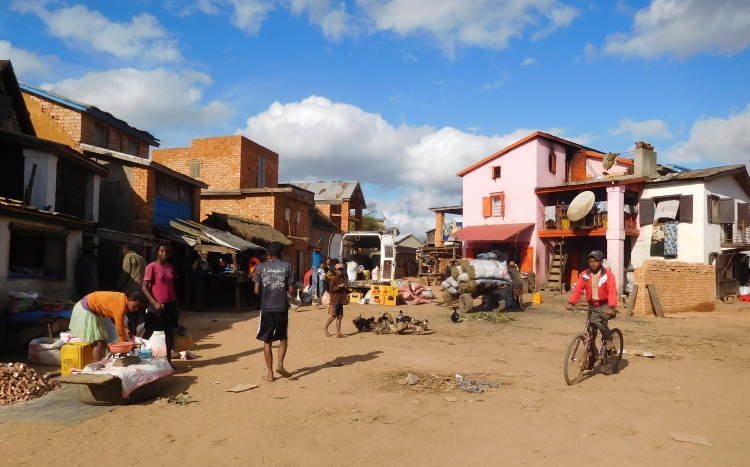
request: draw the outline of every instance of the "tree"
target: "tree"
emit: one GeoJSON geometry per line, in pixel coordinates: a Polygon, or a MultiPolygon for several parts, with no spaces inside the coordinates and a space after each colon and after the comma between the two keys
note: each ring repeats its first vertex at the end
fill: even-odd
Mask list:
{"type": "Polygon", "coordinates": [[[362,231],[377,231],[382,230],[383,227],[381,218],[380,213],[377,209],[377,205],[373,202],[363,214],[362,231]]]}

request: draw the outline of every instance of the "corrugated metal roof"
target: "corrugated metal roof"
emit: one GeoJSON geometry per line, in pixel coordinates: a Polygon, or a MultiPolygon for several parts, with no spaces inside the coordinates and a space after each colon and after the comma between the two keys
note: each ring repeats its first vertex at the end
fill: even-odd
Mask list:
{"type": "Polygon", "coordinates": [[[535,227],[533,223],[515,223],[511,224],[504,224],[482,225],[465,227],[452,234],[461,241],[485,241],[502,242],[508,240],[527,229],[535,227]]]}
{"type": "Polygon", "coordinates": [[[672,173],[649,181],[646,183],[660,182],[676,180],[692,180],[713,178],[724,175],[731,175],[735,172],[747,169],[744,164],[737,164],[739,165],[723,166],[692,170],[681,172],[672,173]]]}
{"type": "Polygon", "coordinates": [[[22,90],[89,114],[106,122],[128,133],[144,140],[150,145],[156,147],[160,146],[159,140],[148,132],[133,127],[126,122],[115,117],[111,114],[102,110],[95,106],[75,101],[71,99],[19,81],[19,85],[22,90]]]}
{"type": "Polygon", "coordinates": [[[20,210],[27,211],[52,217],[68,219],[89,224],[93,226],[95,223],[91,221],[67,214],[53,211],[42,210],[34,206],[27,205],[21,201],[3,197],[0,197],[0,206],[3,206],[20,210]]]}
{"type": "Polygon", "coordinates": [[[350,199],[359,186],[359,182],[355,181],[319,181],[315,182],[289,182],[290,184],[315,193],[315,201],[325,201],[350,199]]]}

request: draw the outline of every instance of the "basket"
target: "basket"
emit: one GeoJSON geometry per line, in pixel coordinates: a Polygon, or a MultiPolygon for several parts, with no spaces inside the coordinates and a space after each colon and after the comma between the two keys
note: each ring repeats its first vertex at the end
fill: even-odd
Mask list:
{"type": "Polygon", "coordinates": [[[184,351],[193,350],[193,341],[189,331],[181,324],[172,330],[174,339],[173,346],[173,351],[178,353],[184,351]]]}

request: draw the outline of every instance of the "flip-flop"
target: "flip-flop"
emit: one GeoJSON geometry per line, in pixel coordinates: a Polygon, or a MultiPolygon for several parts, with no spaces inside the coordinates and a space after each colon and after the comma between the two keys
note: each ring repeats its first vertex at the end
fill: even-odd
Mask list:
{"type": "Polygon", "coordinates": [[[292,373],[283,368],[277,368],[276,371],[278,373],[283,376],[283,377],[288,378],[292,376],[292,373]]]}
{"type": "Polygon", "coordinates": [[[275,381],[276,380],[269,380],[267,376],[268,375],[265,375],[261,378],[265,381],[271,383],[275,381]]]}

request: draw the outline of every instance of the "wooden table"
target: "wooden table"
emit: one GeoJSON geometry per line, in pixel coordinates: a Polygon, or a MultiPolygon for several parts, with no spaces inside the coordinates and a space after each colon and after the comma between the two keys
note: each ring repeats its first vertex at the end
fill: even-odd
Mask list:
{"type": "Polygon", "coordinates": [[[235,291],[235,304],[237,312],[241,312],[241,306],[240,283],[250,282],[253,280],[245,274],[239,274],[232,273],[228,274],[210,274],[205,276],[206,280],[218,282],[233,282],[235,291]]]}

